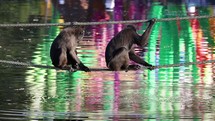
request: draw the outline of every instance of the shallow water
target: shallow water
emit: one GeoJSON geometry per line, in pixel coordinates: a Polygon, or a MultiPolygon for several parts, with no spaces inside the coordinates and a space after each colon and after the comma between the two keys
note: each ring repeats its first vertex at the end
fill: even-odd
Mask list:
{"type": "MultiPolygon", "coordinates": [[[[142,69],[137,71],[120,72],[100,71],[86,73],[79,71],[73,73],[51,69],[28,67],[10,64],[1,63],[0,68],[0,120],[10,119],[13,120],[58,120],[62,119],[99,120],[163,120],[215,120],[215,98],[214,79],[215,73],[213,63],[162,68],[151,71],[142,69]]],[[[111,4],[111,0],[106,2],[103,6],[101,1],[89,3],[82,0],[82,4],[79,1],[67,3],[62,0],[58,1],[49,1],[35,0],[19,2],[13,1],[0,1],[0,23],[59,23],[73,21],[95,21],[118,20],[125,20],[159,18],[171,18],[198,15],[215,15],[214,1],[196,1],[176,2],[141,2],[137,0],[126,2],[115,0],[115,7],[111,4]]],[[[214,38],[215,31],[214,26],[215,18],[205,19],[182,20],[163,22],[157,22],[150,36],[150,43],[142,50],[137,49],[137,53],[141,56],[148,62],[156,66],[208,60],[214,60],[214,38]]],[[[63,27],[52,26],[50,27],[16,27],[0,28],[0,59],[3,60],[24,62],[42,65],[51,65],[51,61],[49,57],[49,51],[51,43],[63,27]]],[[[104,57],[104,50],[109,40],[125,26],[121,24],[109,25],[86,26],[86,34],[78,49],[78,55],[85,65],[91,68],[106,68],[104,57]]],[[[146,24],[137,24],[140,35],[144,31],[146,24]]]]}

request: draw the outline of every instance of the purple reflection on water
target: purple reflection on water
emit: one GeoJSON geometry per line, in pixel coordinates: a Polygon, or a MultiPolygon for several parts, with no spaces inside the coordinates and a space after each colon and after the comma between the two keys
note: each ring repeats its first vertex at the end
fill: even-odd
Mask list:
{"type": "MultiPolygon", "coordinates": [[[[114,83],[114,109],[113,110],[115,115],[117,115],[119,112],[120,98],[120,84],[119,73],[115,72],[117,73],[114,73],[114,80],[115,78],[114,83]]],[[[114,116],[114,120],[117,120],[119,118],[115,117],[114,116]]]]}

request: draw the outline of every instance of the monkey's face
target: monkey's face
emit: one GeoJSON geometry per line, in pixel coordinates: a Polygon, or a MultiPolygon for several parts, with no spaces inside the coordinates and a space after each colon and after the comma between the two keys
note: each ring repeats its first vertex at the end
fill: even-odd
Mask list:
{"type": "Polygon", "coordinates": [[[84,36],[84,32],[86,31],[83,30],[77,33],[77,39],[78,41],[77,40],[78,43],[82,40],[84,36]]]}

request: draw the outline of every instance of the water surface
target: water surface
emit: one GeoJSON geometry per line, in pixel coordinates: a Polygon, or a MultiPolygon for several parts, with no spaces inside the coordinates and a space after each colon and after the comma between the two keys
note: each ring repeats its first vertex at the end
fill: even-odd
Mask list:
{"type": "MultiPolygon", "coordinates": [[[[0,68],[0,120],[8,119],[15,120],[51,120],[64,119],[97,120],[158,120],[162,119],[167,120],[214,120],[215,95],[214,84],[214,77],[215,73],[213,63],[188,65],[177,67],[170,67],[162,68],[151,71],[142,69],[137,71],[119,72],[102,71],[90,72],[88,73],[79,71],[72,73],[65,71],[51,69],[30,67],[1,63],[0,68]]],[[[135,0],[126,2],[118,0],[113,1],[107,0],[105,4],[101,1],[93,2],[88,2],[84,0],[76,1],[55,1],[32,0],[30,1],[0,1],[0,23],[58,23],[80,21],[135,20],[157,18],[170,18],[200,15],[215,15],[214,2],[207,0],[204,2],[200,1],[172,2],[147,2],[135,0]]],[[[215,31],[214,26],[215,18],[207,18],[203,19],[182,20],[163,22],[157,22],[153,28],[150,38],[148,46],[143,49],[137,49],[137,54],[143,57],[144,60],[156,66],[210,60],[214,60],[214,35],[215,31]]],[[[15,61],[52,66],[49,54],[50,46],[53,40],[63,28],[62,26],[53,26],[49,27],[16,27],[0,28],[0,48],[1,60],[15,61]]],[[[84,39],[78,48],[78,55],[85,65],[91,68],[106,68],[104,57],[104,53],[106,45],[114,35],[124,28],[124,24],[117,24],[113,25],[106,25],[86,26],[86,33],[84,39]]],[[[142,33],[148,24],[136,24],[139,34],[143,34],[142,33]]]]}

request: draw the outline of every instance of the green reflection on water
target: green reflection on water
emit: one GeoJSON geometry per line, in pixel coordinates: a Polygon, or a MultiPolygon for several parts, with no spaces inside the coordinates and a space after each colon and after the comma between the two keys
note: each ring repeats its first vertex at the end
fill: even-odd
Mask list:
{"type": "MultiPolygon", "coordinates": [[[[125,80],[116,80],[118,81],[122,81],[118,87],[114,84],[117,82],[113,78],[104,80],[99,74],[95,75],[101,78],[99,81],[91,77],[92,75],[81,72],[70,73],[65,71],[58,71],[49,69],[29,68],[26,72],[26,81],[28,85],[28,91],[33,95],[30,110],[64,112],[69,111],[90,111],[91,107],[96,106],[100,104],[99,111],[103,113],[107,113],[114,110],[114,106],[119,107],[119,111],[132,111],[148,114],[170,115],[171,116],[180,117],[181,106],[183,102],[178,101],[181,92],[187,92],[180,85],[181,82],[190,77],[188,84],[198,84],[200,79],[199,72],[199,67],[196,65],[191,65],[187,67],[166,68],[150,71],[146,71],[147,75],[145,78],[143,73],[133,73],[136,74],[135,78],[131,77],[133,83],[122,82],[125,80]],[[92,101],[96,97],[100,98],[97,105],[87,102],[87,98],[92,101]],[[88,88],[94,88],[95,84],[102,91],[98,94],[96,90],[88,92],[88,88]],[[140,83],[140,88],[134,87],[140,83]],[[96,93],[89,96],[87,95],[91,93],[96,93]]],[[[148,47],[144,57],[146,61],[152,64],[159,65],[172,64],[177,63],[192,62],[196,61],[196,51],[194,35],[189,21],[171,21],[169,22],[159,22],[154,26],[148,47]]],[[[60,31],[60,27],[52,27],[47,28],[49,35],[39,38],[44,41],[37,45],[36,51],[34,53],[32,63],[39,64],[51,65],[51,61],[49,57],[49,51],[51,43],[60,31]]],[[[187,12],[184,4],[179,7],[174,5],[169,6],[166,8],[159,4],[153,4],[149,13],[148,18],[164,18],[164,10],[171,11],[178,11],[185,16],[187,12]]],[[[96,66],[98,61],[94,58],[102,58],[96,54],[96,50],[90,50],[81,48],[78,52],[81,60],[88,66],[96,66]]],[[[209,27],[208,19],[199,20],[202,29],[207,30],[209,27]]],[[[54,15],[50,22],[54,23],[60,22],[55,18],[60,18],[60,14],[52,9],[54,15]]],[[[208,41],[210,45],[214,45],[213,40],[209,33],[209,31],[203,31],[204,36],[208,37],[207,41],[208,41]]],[[[195,87],[193,93],[200,93],[204,91],[196,88],[195,87]]],[[[210,79],[211,73],[210,73],[204,76],[210,79]]],[[[31,4],[26,4],[28,10],[31,4]]],[[[20,22],[25,22],[25,20],[20,19],[20,22]]],[[[178,16],[170,16],[174,18],[178,16]]],[[[144,29],[145,25],[141,28],[144,29]]],[[[43,30],[41,33],[45,33],[43,30]]],[[[199,95],[193,94],[195,96],[199,95]]]]}
{"type": "MultiPolygon", "coordinates": [[[[196,51],[198,51],[195,46],[196,38],[193,37],[194,32],[193,32],[189,21],[170,21],[168,22],[156,23],[153,30],[150,38],[150,42],[148,46],[148,51],[146,54],[146,60],[151,63],[154,63],[160,65],[164,65],[181,63],[190,62],[197,62],[197,55],[196,51]],[[156,54],[157,50],[155,49],[159,49],[159,55],[156,54]],[[155,47],[159,44],[159,48],[155,47]],[[160,39],[158,35],[161,35],[160,39]],[[159,60],[158,62],[155,60],[159,60]]],[[[162,114],[162,112],[168,112],[168,110],[173,110],[174,116],[177,116],[181,108],[181,104],[173,101],[168,101],[169,99],[166,101],[162,101],[158,104],[159,97],[172,97],[174,101],[174,97],[180,97],[181,90],[179,84],[181,83],[180,81],[186,80],[186,78],[192,77],[188,83],[195,84],[199,83],[200,79],[199,72],[199,68],[195,65],[191,65],[186,67],[180,67],[159,69],[158,71],[149,71],[148,76],[147,83],[149,87],[142,92],[142,96],[147,95],[148,98],[153,96],[153,100],[149,98],[147,99],[153,101],[148,101],[149,104],[147,109],[149,113],[158,112],[162,114]],[[157,90],[153,88],[159,88],[157,90]]],[[[161,5],[155,3],[150,10],[151,16],[148,18],[161,18],[163,14],[164,10],[167,11],[180,11],[180,13],[185,14],[181,16],[186,16],[187,12],[185,6],[186,5],[179,6],[179,7],[175,5],[171,5],[164,9],[161,5]]],[[[208,30],[209,26],[208,19],[199,20],[202,24],[204,30],[208,30]],[[204,23],[200,21],[206,22],[204,23]]],[[[210,39],[206,41],[208,41],[210,45],[213,45],[212,38],[207,32],[204,36],[209,36],[210,39]]],[[[209,70],[210,75],[206,75],[210,80],[211,73],[209,70]]],[[[170,16],[173,17],[178,17],[176,16],[170,16]]]]}
{"type": "MultiPolygon", "coordinates": [[[[159,107],[157,101],[156,103],[157,97],[154,92],[155,92],[154,88],[152,87],[157,87],[157,85],[156,80],[155,82],[157,76],[157,72],[155,71],[149,71],[147,76],[148,76],[147,82],[148,86],[147,90],[141,93],[146,96],[146,98],[142,100],[145,101],[146,99],[146,102],[142,102],[144,105],[144,103],[149,104],[146,106],[147,112],[148,114],[152,114],[158,110],[159,110],[159,107]]],[[[159,37],[160,31],[160,27],[161,23],[160,22],[155,24],[151,33],[151,37],[149,39],[148,49],[148,53],[146,55],[146,61],[152,64],[156,64],[157,65],[156,61],[158,56],[156,54],[156,47],[158,39],[160,39],[159,37]]],[[[150,11],[148,17],[149,18],[162,18],[162,12],[163,6],[154,3],[150,9],[150,11]],[[155,13],[157,14],[154,14],[155,13]]]]}

